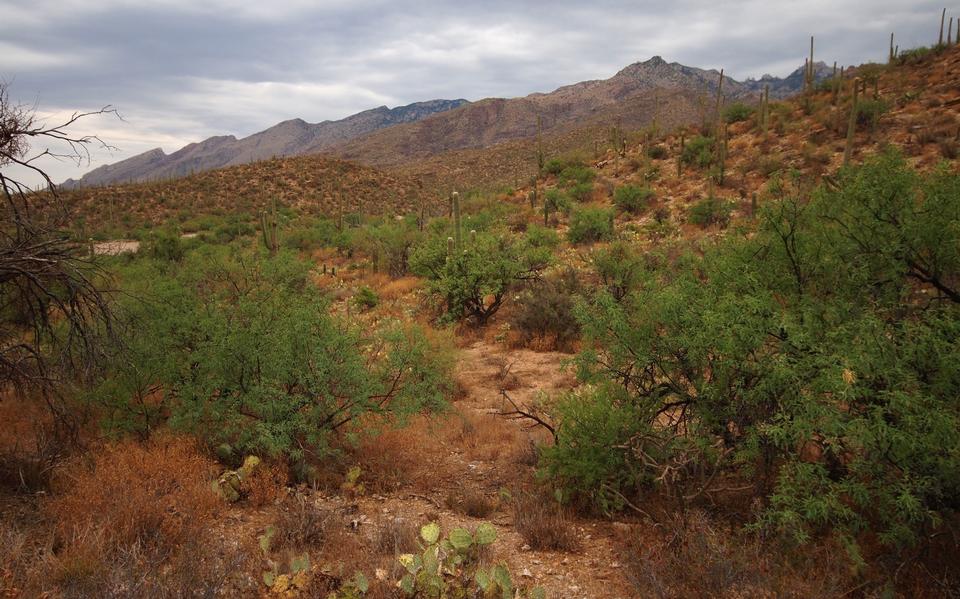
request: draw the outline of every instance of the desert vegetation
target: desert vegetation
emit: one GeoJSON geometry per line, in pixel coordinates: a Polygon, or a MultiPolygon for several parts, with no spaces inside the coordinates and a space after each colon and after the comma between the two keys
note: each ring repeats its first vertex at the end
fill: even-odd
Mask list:
{"type": "MultiPolygon", "coordinates": [[[[801,95],[781,101],[706,100],[703,117],[680,128],[606,126],[603,148],[542,138],[539,122],[535,141],[471,151],[489,162],[529,154],[515,185],[460,187],[423,182],[408,168],[388,172],[330,158],[284,158],[156,182],[72,191],[30,191],[4,178],[4,219],[0,227],[0,488],[0,589],[10,597],[315,596],[344,599],[367,597],[936,597],[960,594],[957,505],[960,500],[960,178],[957,168],[957,48],[942,43],[931,48],[890,52],[889,64],[856,66],[816,86],[811,66],[801,95]],[[98,251],[94,241],[119,238],[137,242],[127,253],[98,251]]],[[[25,157],[29,148],[10,128],[0,142],[0,168],[25,157]]],[[[465,154],[459,150],[423,163],[455,171],[465,154]]],[[[2,95],[3,123],[30,120],[2,95]]]]}

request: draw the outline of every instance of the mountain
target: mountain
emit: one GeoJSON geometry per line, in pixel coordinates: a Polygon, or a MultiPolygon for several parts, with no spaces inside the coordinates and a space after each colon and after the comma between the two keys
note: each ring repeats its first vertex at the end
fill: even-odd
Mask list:
{"type": "Polygon", "coordinates": [[[383,128],[416,121],[431,115],[456,108],[466,103],[463,99],[451,100],[430,100],[390,109],[384,106],[361,112],[341,120],[312,124],[299,119],[286,120],[266,130],[241,139],[230,136],[217,136],[189,145],[168,155],[158,148],[116,163],[99,167],[85,174],[79,181],[71,180],[64,182],[63,187],[89,186],[183,177],[192,173],[278,157],[318,153],[330,147],[383,128]]]}
{"type": "MultiPolygon", "coordinates": [[[[482,148],[535,136],[539,116],[544,135],[562,135],[577,129],[603,129],[618,123],[626,129],[638,129],[655,122],[665,128],[694,122],[712,109],[720,72],[681,65],[656,56],[646,61],[631,64],[608,79],[585,81],[561,87],[549,93],[535,93],[519,98],[489,98],[470,103],[465,100],[433,100],[390,109],[384,106],[340,120],[311,124],[299,119],[286,120],[264,131],[239,140],[231,136],[214,137],[187,146],[167,156],[159,148],[114,164],[93,169],[78,181],[68,180],[64,186],[87,186],[182,177],[197,172],[277,157],[322,153],[375,166],[397,166],[427,159],[445,152],[482,148]]],[[[726,100],[755,100],[765,85],[770,85],[772,97],[783,98],[801,90],[804,72],[801,67],[784,79],[766,75],[759,80],[737,81],[725,75],[722,87],[726,100]]],[[[818,79],[829,75],[826,64],[816,63],[818,79]]]]}
{"type": "MultiPolygon", "coordinates": [[[[383,129],[331,148],[329,152],[339,157],[377,166],[396,166],[422,160],[453,150],[481,148],[536,135],[539,115],[544,134],[562,134],[577,128],[620,125],[626,129],[638,129],[656,122],[661,127],[673,127],[694,122],[713,109],[720,72],[687,66],[655,56],[649,60],[629,65],[608,79],[586,81],[558,88],[550,93],[534,93],[524,97],[511,99],[492,98],[478,101],[411,123],[383,129]]],[[[758,81],[739,82],[727,76],[723,79],[723,93],[726,100],[756,101],[764,85],[771,85],[771,97],[782,98],[801,91],[803,83],[803,67],[783,79],[767,76],[758,81]]],[[[826,72],[818,68],[817,75],[821,79],[826,72]]]]}

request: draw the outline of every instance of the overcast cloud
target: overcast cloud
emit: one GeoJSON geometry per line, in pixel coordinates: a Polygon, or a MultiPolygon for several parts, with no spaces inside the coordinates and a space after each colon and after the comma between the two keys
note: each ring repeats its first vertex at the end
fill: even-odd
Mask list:
{"type": "Polygon", "coordinates": [[[936,42],[942,3],[922,0],[837,0],[777,1],[673,0],[669,2],[571,1],[402,2],[379,0],[257,0],[241,4],[220,0],[0,0],[0,78],[11,83],[12,96],[48,115],[115,105],[125,120],[97,118],[80,130],[96,132],[119,151],[95,152],[93,164],[44,163],[58,181],[159,146],[168,152],[212,135],[231,134],[242,137],[297,116],[311,122],[340,118],[378,105],[394,106],[434,98],[516,97],[588,79],[607,78],[626,65],[656,55],[699,68],[723,68],[736,79],[772,74],[784,76],[803,63],[810,34],[817,36],[817,60],[846,64],[885,60],[891,31],[902,49],[936,42]]]}

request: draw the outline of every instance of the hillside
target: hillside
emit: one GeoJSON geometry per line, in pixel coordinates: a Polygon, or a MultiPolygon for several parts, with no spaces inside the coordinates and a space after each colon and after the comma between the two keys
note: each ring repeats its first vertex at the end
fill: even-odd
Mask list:
{"type": "Polygon", "coordinates": [[[108,229],[128,236],[134,229],[173,221],[184,222],[203,215],[218,214],[240,214],[246,219],[253,219],[259,210],[269,206],[271,201],[307,213],[333,215],[361,211],[367,214],[394,214],[419,210],[421,197],[429,201],[431,197],[422,193],[420,180],[409,175],[388,173],[373,168],[322,156],[311,155],[273,159],[203,172],[172,180],[66,190],[64,194],[65,201],[82,215],[81,221],[87,230],[108,229]]]}
{"type": "MultiPolygon", "coordinates": [[[[544,135],[561,136],[589,124],[597,124],[608,128],[620,122],[623,127],[636,129],[656,121],[668,127],[698,121],[710,106],[719,80],[720,73],[668,62],[656,55],[648,61],[633,63],[608,79],[582,82],[562,87],[549,93],[534,93],[522,98],[506,99],[495,98],[478,101],[416,123],[386,129],[331,148],[330,152],[343,158],[378,166],[393,166],[412,163],[453,150],[486,148],[502,143],[536,136],[539,116],[544,135]]],[[[763,85],[772,84],[772,95],[783,97],[799,91],[801,69],[784,79],[768,78],[744,84],[724,76],[724,95],[727,101],[742,100],[754,101],[763,85]]],[[[820,78],[827,72],[822,64],[817,73],[820,78]]]]}
{"type": "MultiPolygon", "coordinates": [[[[98,167],[77,181],[68,180],[63,187],[90,186],[176,178],[202,171],[277,157],[325,153],[375,166],[393,166],[417,161],[453,150],[483,148],[536,135],[538,115],[546,135],[563,135],[592,122],[638,128],[655,120],[668,126],[695,121],[703,111],[705,98],[716,88],[720,73],[664,61],[660,56],[628,66],[609,79],[579,82],[548,93],[534,93],[519,99],[490,98],[471,103],[464,100],[434,100],[391,109],[383,107],[365,111],[342,120],[311,124],[299,119],[287,120],[266,130],[239,140],[232,136],[219,136],[189,145],[167,156],[158,148],[114,164],[98,167]]],[[[796,92],[803,83],[800,68],[784,79],[768,76],[756,81],[738,82],[729,77],[724,78],[725,95],[729,100],[753,98],[768,84],[774,97],[784,97],[796,92]]],[[[817,78],[826,76],[826,65],[818,64],[817,78]]]]}
{"type": "Polygon", "coordinates": [[[361,112],[343,119],[312,124],[299,119],[287,120],[265,130],[240,139],[230,135],[213,137],[187,146],[169,155],[158,148],[113,164],[101,166],[84,175],[79,181],[69,180],[62,185],[67,188],[96,186],[119,183],[169,179],[183,177],[197,172],[280,157],[312,154],[378,130],[400,124],[413,122],[463,105],[466,100],[430,100],[390,109],[384,106],[361,112]]]}

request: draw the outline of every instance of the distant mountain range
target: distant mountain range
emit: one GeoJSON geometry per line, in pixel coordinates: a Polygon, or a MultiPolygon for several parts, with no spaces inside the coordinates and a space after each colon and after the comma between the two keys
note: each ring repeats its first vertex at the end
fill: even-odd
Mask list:
{"type": "MultiPolygon", "coordinates": [[[[464,100],[433,100],[390,109],[384,106],[356,114],[341,120],[311,124],[299,119],[288,120],[246,138],[219,136],[189,145],[167,156],[160,148],[90,171],[78,181],[66,180],[65,187],[89,186],[180,177],[196,172],[276,157],[322,153],[377,166],[390,166],[428,158],[447,151],[486,147],[536,135],[538,115],[541,119],[544,134],[557,134],[587,124],[619,122],[625,128],[638,128],[654,121],[668,127],[693,122],[712,106],[720,73],[668,62],[657,56],[645,61],[631,64],[609,79],[586,81],[558,88],[552,92],[511,99],[493,98],[472,102],[464,100]]],[[[723,91],[726,100],[754,101],[767,84],[772,97],[783,98],[802,90],[804,69],[799,68],[784,79],[770,76],[740,82],[724,76],[723,91]]],[[[815,65],[817,80],[830,76],[830,69],[822,62],[815,65]]]]}

